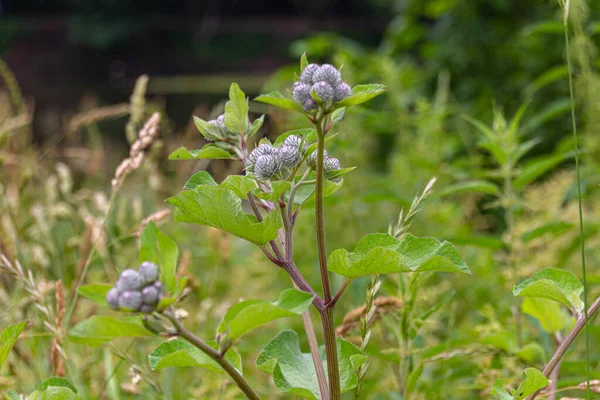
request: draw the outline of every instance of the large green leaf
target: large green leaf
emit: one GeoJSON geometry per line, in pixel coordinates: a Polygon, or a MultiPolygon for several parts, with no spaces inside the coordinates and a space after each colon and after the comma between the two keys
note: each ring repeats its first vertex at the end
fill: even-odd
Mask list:
{"type": "Polygon", "coordinates": [[[0,369],[7,358],[10,351],[16,342],[18,338],[25,328],[29,321],[25,321],[18,324],[7,327],[2,333],[0,337],[0,369]]]}
{"type": "Polygon", "coordinates": [[[538,320],[540,324],[545,331],[553,334],[560,331],[570,325],[575,318],[571,316],[555,302],[543,298],[535,297],[529,297],[524,299],[522,306],[522,312],[531,316],[538,320]]]}
{"type": "Polygon", "coordinates": [[[197,128],[203,136],[207,139],[211,141],[217,141],[221,139],[223,135],[220,128],[214,125],[195,116],[193,118],[195,124],[197,128]]]}
{"type": "Polygon", "coordinates": [[[494,384],[492,388],[490,390],[490,394],[493,395],[496,400],[513,400],[513,396],[511,395],[507,392],[501,379],[497,379],[494,384]]]}
{"type": "Polygon", "coordinates": [[[519,189],[523,188],[528,184],[532,182],[560,164],[574,156],[574,151],[560,154],[543,156],[528,163],[520,172],[517,177],[513,182],[514,188],[519,189]]]}
{"type": "Polygon", "coordinates": [[[50,387],[65,387],[69,389],[76,394],[78,393],[77,389],[67,380],[63,378],[59,377],[52,377],[45,380],[39,385],[37,390],[44,391],[50,387]]]}
{"type": "Polygon", "coordinates": [[[29,400],[82,400],[82,398],[74,392],[68,387],[62,386],[48,386],[44,391],[38,390],[31,393],[27,398],[29,400]]]}
{"type": "Polygon", "coordinates": [[[202,149],[196,150],[189,150],[184,147],[180,147],[172,152],[169,156],[169,160],[181,160],[204,159],[230,159],[233,157],[231,153],[213,144],[206,144],[202,149]]]}
{"type": "Polygon", "coordinates": [[[191,190],[195,189],[201,185],[211,185],[216,186],[217,184],[212,177],[207,171],[198,171],[193,175],[189,179],[184,186],[184,189],[191,190]]]}
{"type": "Polygon", "coordinates": [[[140,319],[133,319],[129,321],[121,320],[105,316],[92,316],[73,327],[69,332],[69,339],[76,343],[87,344],[92,346],[96,346],[120,337],[137,337],[150,336],[153,334],[144,328],[140,319]]]}
{"type": "Polygon", "coordinates": [[[358,85],[353,88],[353,94],[340,101],[336,103],[336,106],[341,107],[345,107],[357,105],[367,101],[383,93],[386,89],[385,85],[377,84],[370,84],[368,85],[358,85]]]}
{"type": "Polygon", "coordinates": [[[249,110],[248,101],[245,95],[236,83],[232,83],[230,87],[229,96],[230,100],[226,104],[224,118],[225,125],[228,131],[237,133],[244,134],[248,131],[250,126],[247,114],[249,110]]]}
{"type": "Polygon", "coordinates": [[[261,95],[254,99],[254,101],[260,102],[275,106],[280,108],[298,111],[304,114],[305,113],[301,106],[297,103],[291,99],[285,98],[279,91],[275,91],[267,94],[261,95]]]}
{"type": "Polygon", "coordinates": [[[247,214],[242,210],[241,201],[229,188],[202,185],[191,191],[184,191],[166,201],[178,208],[175,212],[175,220],[219,228],[258,245],[263,245],[276,237],[278,230],[282,225],[278,213],[273,212],[267,215],[263,222],[259,222],[255,216],[247,214]]]}
{"type": "Polygon", "coordinates": [[[141,247],[139,257],[140,263],[147,261],[153,262],[160,266],[160,276],[161,280],[169,292],[173,293],[176,288],[176,271],[178,255],[178,249],[176,244],[171,238],[160,231],[151,221],[144,229],[141,235],[141,247]]]}
{"type": "Polygon", "coordinates": [[[259,198],[273,202],[278,202],[283,194],[287,192],[291,189],[291,183],[288,181],[275,181],[271,183],[271,191],[266,192],[261,188],[256,188],[253,193],[259,198]]]}
{"type": "Polygon", "coordinates": [[[95,303],[100,306],[106,307],[107,305],[106,298],[107,292],[114,286],[109,284],[92,284],[90,285],[85,285],[78,287],[77,291],[79,295],[80,295],[91,300],[95,303]]]}
{"type": "Polygon", "coordinates": [[[513,395],[514,400],[522,400],[539,390],[545,387],[550,383],[543,373],[538,370],[534,368],[527,368],[524,372],[524,378],[513,395]]]}
{"type": "Polygon", "coordinates": [[[225,334],[229,340],[234,340],[240,337],[254,329],[270,321],[283,317],[300,315],[309,308],[315,295],[294,289],[287,289],[280,294],[279,299],[275,302],[269,302],[262,300],[249,300],[241,302],[229,308],[223,320],[218,329],[219,334],[225,334]]]}
{"type": "Polygon", "coordinates": [[[554,268],[547,268],[538,272],[520,284],[514,287],[513,292],[514,296],[527,297],[534,297],[543,298],[555,301],[565,305],[569,307],[573,306],[578,311],[582,310],[583,304],[579,296],[583,293],[583,286],[575,275],[570,271],[554,268]]]}
{"type": "Polygon", "coordinates": [[[426,271],[455,272],[470,274],[470,270],[461,258],[457,250],[448,242],[440,242],[433,238],[421,238],[410,235],[406,235],[400,240],[388,234],[369,234],[357,243],[354,253],[350,253],[344,249],[339,249],[332,252],[328,259],[329,270],[351,279],[366,275],[396,273],[401,272],[422,272],[426,271]]]}
{"type": "Polygon", "coordinates": [[[252,193],[257,186],[256,182],[251,178],[246,176],[236,175],[230,175],[219,185],[224,188],[229,189],[235,193],[239,198],[243,199],[247,199],[247,194],[248,192],[252,193]]]}
{"type": "MultiPolygon", "coordinates": [[[[181,340],[171,340],[163,343],[154,350],[148,355],[150,367],[154,370],[172,367],[197,367],[216,372],[223,372],[221,366],[202,351],[185,341],[181,340]]],[[[225,359],[232,363],[237,370],[242,371],[241,356],[235,351],[231,349],[225,354],[225,359]]],[[[206,343],[213,348],[218,349],[217,342],[211,341],[206,343]]]]}
{"type": "MultiPolygon", "coordinates": [[[[271,340],[259,355],[256,362],[257,367],[273,376],[276,387],[282,392],[315,400],[320,398],[319,388],[313,361],[310,353],[302,353],[299,342],[299,336],[293,331],[287,330],[281,332],[271,340]]],[[[341,387],[343,393],[356,387],[358,379],[355,373],[356,369],[366,361],[366,356],[352,344],[339,337],[336,341],[338,353],[341,387]]],[[[321,348],[322,359],[325,360],[324,348],[321,348]]]]}

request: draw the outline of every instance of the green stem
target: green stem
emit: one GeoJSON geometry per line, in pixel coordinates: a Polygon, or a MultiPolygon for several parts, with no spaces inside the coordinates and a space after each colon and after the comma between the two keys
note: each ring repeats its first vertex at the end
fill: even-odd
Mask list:
{"type": "MultiPolygon", "coordinates": [[[[583,274],[582,272],[584,291],[584,317],[586,323],[588,320],[588,291],[586,271],[585,245],[584,234],[584,225],[582,205],[581,185],[581,181],[579,163],[579,155],[577,131],[574,92],[572,78],[572,69],[570,55],[568,28],[568,19],[564,18],[564,28],[566,52],[570,98],[570,103],[572,124],[573,138],[575,154],[577,183],[578,201],[579,226],[581,258],[583,274]]],[[[590,381],[591,377],[590,364],[590,349],[589,326],[585,323],[586,349],[586,398],[590,399],[590,381]]]]}
{"type": "MultiPolygon", "coordinates": [[[[323,300],[325,304],[331,303],[332,298],[327,263],[327,257],[325,244],[323,198],[324,166],[325,134],[323,130],[323,126],[324,116],[320,113],[316,121],[315,126],[317,137],[316,188],[316,223],[317,245],[319,263],[324,296],[323,300]]],[[[341,400],[341,390],[338,361],[334,320],[334,307],[330,307],[320,313],[321,317],[325,341],[328,374],[331,400],[341,400]]]]}
{"type": "Polygon", "coordinates": [[[223,369],[232,379],[248,399],[259,400],[260,398],[236,368],[221,354],[185,328],[173,313],[166,311],[162,314],[169,319],[177,330],[178,335],[203,352],[220,365],[223,369]]]}

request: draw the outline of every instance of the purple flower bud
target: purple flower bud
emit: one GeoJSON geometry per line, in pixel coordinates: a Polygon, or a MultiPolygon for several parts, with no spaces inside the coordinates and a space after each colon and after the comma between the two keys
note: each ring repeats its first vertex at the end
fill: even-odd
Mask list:
{"type": "Polygon", "coordinates": [[[142,292],[142,302],[145,304],[155,304],[158,302],[159,298],[159,291],[154,285],[150,285],[143,288],[141,294],[142,292]]]}
{"type": "Polygon", "coordinates": [[[155,305],[146,304],[142,304],[139,311],[145,314],[151,314],[155,309],[155,305]]]}
{"type": "Polygon", "coordinates": [[[300,136],[293,135],[289,135],[284,141],[282,145],[287,146],[293,146],[297,148],[300,148],[302,144],[302,138],[298,137],[300,136]]]}
{"type": "Polygon", "coordinates": [[[113,287],[113,288],[109,290],[106,296],[106,300],[111,309],[117,309],[119,306],[119,297],[120,293],[119,293],[118,289],[113,287]]]}
{"type": "Polygon", "coordinates": [[[142,295],[139,291],[135,291],[126,291],[120,294],[118,302],[120,308],[135,311],[139,311],[140,307],[142,303],[142,295]]]}
{"type": "Polygon", "coordinates": [[[283,144],[279,149],[278,155],[279,159],[283,166],[288,168],[292,168],[298,165],[298,163],[302,160],[302,156],[299,150],[299,148],[291,145],[287,145],[283,144]]]}
{"type": "Polygon", "coordinates": [[[340,162],[337,158],[327,157],[324,161],[324,169],[326,173],[329,172],[341,169],[342,167],[340,162]]]}
{"type": "Polygon", "coordinates": [[[318,65],[313,63],[308,65],[307,66],[302,72],[300,76],[300,81],[307,84],[312,84],[314,83],[313,79],[313,75],[315,72],[319,67],[318,65]]]}
{"type": "Polygon", "coordinates": [[[129,290],[139,290],[143,286],[143,282],[138,272],[132,269],[125,269],[120,275],[118,281],[117,279],[116,288],[122,293],[129,290]]]}
{"type": "Polygon", "coordinates": [[[253,171],[255,163],[259,156],[264,155],[273,155],[277,153],[277,151],[271,144],[267,143],[263,143],[250,152],[250,153],[246,159],[245,164],[246,170],[253,171]]]}
{"type": "Polygon", "coordinates": [[[329,64],[323,64],[313,73],[312,78],[315,83],[323,81],[327,83],[333,87],[337,87],[341,82],[341,73],[333,66],[329,64]]]}
{"type": "Polygon", "coordinates": [[[164,289],[164,288],[161,282],[159,281],[156,282],[152,285],[157,289],[159,293],[162,293],[164,289]]]}
{"type": "Polygon", "coordinates": [[[318,106],[315,100],[311,98],[311,99],[306,100],[303,105],[303,109],[307,112],[309,112],[317,109],[318,107],[318,106]]]}
{"type": "Polygon", "coordinates": [[[292,95],[294,100],[299,103],[303,103],[307,100],[311,98],[310,91],[311,93],[311,85],[300,82],[296,82],[294,85],[292,95]]]}
{"type": "Polygon", "coordinates": [[[312,90],[314,90],[318,97],[322,100],[326,102],[328,101],[332,101],[334,98],[334,91],[331,85],[328,83],[324,81],[320,81],[313,85],[312,90]]]}
{"type": "MultiPolygon", "coordinates": [[[[316,170],[317,154],[317,150],[316,150],[308,156],[307,161],[308,164],[311,168],[316,170]]],[[[324,150],[324,161],[328,159],[328,154],[326,150],[324,150]]]]}
{"type": "Polygon", "coordinates": [[[158,280],[160,271],[159,272],[159,267],[155,264],[151,262],[146,261],[141,264],[138,270],[138,272],[142,280],[144,285],[150,284],[158,280]]]}
{"type": "Polygon", "coordinates": [[[256,177],[261,180],[265,180],[271,178],[278,173],[281,167],[281,163],[276,155],[269,154],[265,154],[258,157],[254,165],[254,169],[256,177]]]}
{"type": "Polygon", "coordinates": [[[342,82],[340,85],[335,88],[334,99],[336,101],[340,101],[349,96],[352,94],[352,90],[350,86],[345,82],[342,82]]]}

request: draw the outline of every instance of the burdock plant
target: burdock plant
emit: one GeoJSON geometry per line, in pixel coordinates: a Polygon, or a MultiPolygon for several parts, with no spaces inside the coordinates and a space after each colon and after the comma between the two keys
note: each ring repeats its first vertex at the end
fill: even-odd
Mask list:
{"type": "Polygon", "coordinates": [[[344,291],[354,279],[365,276],[430,271],[471,273],[452,244],[432,238],[420,238],[407,234],[399,239],[387,233],[369,234],[359,241],[352,252],[340,249],[327,253],[325,233],[326,217],[323,200],[342,188],[345,176],[355,168],[343,168],[343,162],[326,152],[326,143],[335,136],[329,134],[350,109],[383,93],[385,88],[378,84],[349,86],[338,69],[328,64],[309,64],[303,55],[299,76],[292,89],[292,99],[277,92],[259,96],[255,101],[302,114],[311,128],[282,133],[273,143],[263,138],[253,149],[249,144],[262,125],[264,116],[251,122],[248,115],[249,105],[247,97],[234,82],[231,86],[224,114],[211,122],[195,118],[197,129],[211,142],[199,150],[177,149],[169,158],[179,160],[209,158],[234,159],[242,163],[244,174],[228,176],[220,185],[204,170],[191,176],[181,192],[167,201],[175,207],[175,220],[221,229],[256,245],[273,264],[288,273],[293,287],[282,292],[277,301],[250,300],[241,302],[229,309],[219,327],[213,341],[205,341],[183,327],[181,312],[174,309],[174,305],[183,299],[185,282],[176,280],[177,246],[151,223],[142,233],[141,270],[125,270],[113,290],[110,285],[82,288],[82,294],[94,299],[94,293],[104,291],[111,306],[124,312],[138,314],[146,329],[130,317],[124,320],[110,317],[94,317],[81,323],[71,331],[71,339],[99,344],[116,336],[137,336],[155,333],[178,336],[182,339],[166,341],[149,355],[150,366],[154,369],[178,366],[191,366],[224,370],[248,398],[256,399],[260,397],[240,372],[240,356],[235,350],[235,344],[244,334],[276,318],[301,316],[311,355],[301,353],[298,333],[290,330],[282,331],[266,345],[255,361],[258,368],[275,376],[274,383],[280,391],[307,398],[339,400],[342,393],[354,389],[358,384],[357,370],[368,359],[360,349],[335,334],[335,309],[344,291]],[[316,240],[314,254],[319,264],[322,293],[317,293],[294,260],[294,242],[303,238],[293,236],[298,214],[307,206],[315,207],[316,240]],[[321,338],[317,337],[309,310],[311,305],[318,313],[323,333],[321,338]],[[161,268],[155,280],[144,278],[149,262],[161,268]],[[333,289],[330,278],[332,272],[346,278],[339,288],[333,289]],[[161,282],[162,293],[145,293],[157,280],[161,282]],[[242,202],[247,202],[251,213],[245,213],[242,202]],[[319,346],[319,341],[324,345],[324,353],[319,346]]]}

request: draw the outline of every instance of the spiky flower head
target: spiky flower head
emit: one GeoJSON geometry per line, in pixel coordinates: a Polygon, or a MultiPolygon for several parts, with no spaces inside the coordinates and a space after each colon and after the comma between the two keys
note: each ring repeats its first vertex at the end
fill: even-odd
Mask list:
{"type": "Polygon", "coordinates": [[[120,294],[118,302],[119,308],[126,309],[134,311],[139,311],[142,304],[142,295],[140,291],[134,290],[125,291],[120,294]]]}
{"type": "Polygon", "coordinates": [[[303,103],[303,109],[307,112],[309,112],[317,109],[318,107],[318,106],[315,100],[311,98],[310,98],[303,103]]]}
{"type": "Polygon", "coordinates": [[[260,156],[265,155],[272,155],[277,153],[277,151],[271,144],[267,143],[263,143],[250,152],[250,153],[246,159],[245,164],[247,171],[253,171],[256,161],[260,156]]]}
{"type": "Polygon", "coordinates": [[[338,170],[342,168],[340,161],[336,158],[332,157],[327,157],[324,161],[324,169],[326,173],[338,170]]]}
{"type": "Polygon", "coordinates": [[[324,81],[320,81],[320,82],[315,83],[312,88],[320,99],[326,102],[328,101],[332,101],[334,98],[334,90],[330,84],[324,81]]]}
{"type": "MultiPolygon", "coordinates": [[[[307,162],[309,166],[313,169],[316,169],[317,157],[317,152],[316,150],[310,154],[307,159],[307,162]]],[[[324,160],[325,160],[329,157],[327,152],[328,151],[324,150],[324,160]]]]}
{"type": "Polygon", "coordinates": [[[293,168],[297,166],[300,162],[302,160],[302,156],[298,146],[288,145],[283,144],[283,145],[279,147],[278,157],[282,165],[287,168],[293,168]]]}
{"type": "Polygon", "coordinates": [[[350,86],[345,82],[343,82],[335,88],[334,93],[334,100],[336,101],[340,101],[349,96],[352,94],[352,90],[350,86]]]}
{"type": "Polygon", "coordinates": [[[342,81],[341,77],[341,73],[332,65],[328,64],[323,64],[317,69],[313,72],[312,78],[314,83],[320,82],[322,81],[327,83],[333,87],[337,87],[342,81]]]}
{"type": "Polygon", "coordinates": [[[151,262],[146,261],[141,264],[138,270],[138,272],[144,284],[147,285],[153,283],[158,280],[159,276],[159,267],[155,264],[151,262]]]}
{"type": "Polygon", "coordinates": [[[116,309],[119,307],[119,295],[120,295],[119,291],[115,286],[108,291],[106,296],[106,300],[108,304],[111,308],[116,309]]]}
{"type": "Polygon", "coordinates": [[[139,290],[143,286],[143,282],[138,272],[132,269],[125,269],[120,275],[117,281],[116,286],[117,290],[122,293],[129,290],[139,290]]]}
{"type": "Polygon", "coordinates": [[[311,98],[311,85],[299,81],[294,83],[293,87],[292,96],[295,101],[299,103],[303,103],[307,100],[311,98]]]}
{"type": "Polygon", "coordinates": [[[300,75],[300,81],[307,84],[311,85],[314,83],[313,79],[313,75],[318,68],[319,70],[319,66],[316,64],[312,63],[312,64],[307,65],[300,75]]]}
{"type": "Polygon", "coordinates": [[[277,156],[273,154],[264,154],[257,157],[254,165],[254,170],[255,174],[258,179],[263,180],[270,179],[280,171],[281,167],[281,163],[277,156]]]}

